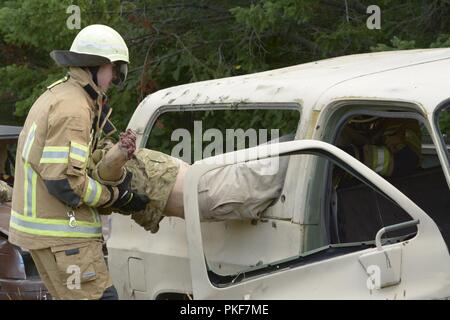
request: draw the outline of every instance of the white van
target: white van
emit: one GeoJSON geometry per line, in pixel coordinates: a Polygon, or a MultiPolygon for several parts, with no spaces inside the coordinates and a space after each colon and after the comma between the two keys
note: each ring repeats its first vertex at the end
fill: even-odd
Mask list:
{"type": "MultiPolygon", "coordinates": [[[[442,119],[449,119],[450,93],[450,49],[437,49],[396,51],[345,56],[260,73],[188,84],[162,90],[148,96],[137,108],[129,124],[137,133],[139,146],[171,153],[181,137],[172,135],[175,129],[188,131],[194,138],[188,143],[193,149],[178,155],[194,163],[187,173],[184,188],[185,220],[168,216],[160,222],[160,230],[154,234],[146,231],[127,216],[113,215],[111,237],[108,241],[108,260],[113,281],[121,299],[445,299],[450,297],[450,177],[448,143],[448,127],[444,127],[442,119]],[[201,222],[199,217],[198,182],[203,173],[218,167],[254,159],[256,155],[245,150],[235,151],[234,157],[216,156],[214,163],[203,161],[202,147],[212,138],[207,129],[224,131],[250,128],[279,130],[281,135],[295,132],[295,140],[278,144],[277,152],[255,147],[259,151],[257,157],[289,157],[289,164],[281,196],[258,220],[201,222]],[[410,175],[387,180],[335,146],[343,129],[352,118],[369,117],[400,119],[411,118],[419,122],[422,132],[422,166],[410,175]],[[332,173],[337,164],[355,178],[352,184],[336,188],[332,184],[332,173]]],[[[250,147],[242,144],[232,150],[250,147]]]]}

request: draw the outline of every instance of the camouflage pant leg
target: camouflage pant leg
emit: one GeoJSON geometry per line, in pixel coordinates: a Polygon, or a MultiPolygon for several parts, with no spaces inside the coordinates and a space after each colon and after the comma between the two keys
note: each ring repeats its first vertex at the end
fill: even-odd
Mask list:
{"type": "Polygon", "coordinates": [[[0,181],[0,203],[11,201],[12,197],[12,188],[5,182],[1,180],[0,181]]]}
{"type": "Polygon", "coordinates": [[[177,159],[163,153],[147,149],[139,149],[136,153],[134,158],[128,161],[125,165],[128,171],[132,172],[133,178],[131,183],[132,189],[145,194],[151,199],[145,210],[132,214],[132,219],[147,230],[156,233],[159,228],[159,223],[162,219],[164,210],[171,192],[175,183],[179,168],[179,163],[177,159]]]}

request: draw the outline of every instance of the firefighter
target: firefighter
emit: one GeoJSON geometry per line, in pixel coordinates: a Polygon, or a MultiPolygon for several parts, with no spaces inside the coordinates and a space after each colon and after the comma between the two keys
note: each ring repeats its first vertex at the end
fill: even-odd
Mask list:
{"type": "MultiPolygon", "coordinates": [[[[384,177],[397,177],[407,175],[412,173],[420,166],[422,158],[421,153],[421,130],[418,121],[413,119],[368,117],[367,116],[353,118],[344,129],[340,142],[338,142],[342,149],[356,158],[373,170],[384,177]]],[[[335,178],[335,186],[338,181],[335,178]]]]}
{"type": "Polygon", "coordinates": [[[102,25],[90,25],[80,31],[68,51],[56,50],[49,55],[61,66],[69,67],[68,75],[50,86],[35,102],[30,110],[19,138],[16,158],[15,183],[13,194],[9,241],[30,251],[42,279],[54,299],[117,299],[117,292],[112,283],[104,258],[102,248],[102,226],[98,211],[104,208],[118,208],[121,212],[130,213],[143,210],[149,201],[147,196],[133,192],[130,186],[131,176],[125,172],[122,181],[115,186],[106,186],[93,179],[88,170],[91,155],[100,139],[110,135],[116,130],[108,118],[112,110],[107,106],[105,93],[112,82],[120,86],[126,77],[129,60],[128,49],[122,37],[112,28],[102,25]]]}

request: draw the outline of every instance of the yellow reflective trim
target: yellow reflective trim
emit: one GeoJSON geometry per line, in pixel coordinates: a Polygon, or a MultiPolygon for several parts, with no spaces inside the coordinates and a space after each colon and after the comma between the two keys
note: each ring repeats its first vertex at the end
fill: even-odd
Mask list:
{"type": "Polygon", "coordinates": [[[95,181],[95,183],[97,187],[96,191],[97,191],[93,202],[92,205],[93,206],[95,207],[98,203],[102,192],[102,187],[99,182],[95,181]]]}
{"type": "Polygon", "coordinates": [[[377,156],[376,147],[371,145],[369,147],[370,153],[371,169],[374,171],[376,171],[377,163],[377,156]]]}
{"type": "MultiPolygon", "coordinates": [[[[31,217],[20,214],[12,210],[11,209],[11,214],[19,219],[26,221],[52,225],[62,225],[67,226],[69,222],[68,218],[64,220],[60,219],[50,219],[34,217],[31,217]]],[[[81,221],[77,220],[77,226],[92,227],[100,227],[103,225],[99,222],[93,222],[81,221]]]]}
{"type": "Polygon", "coordinates": [[[35,171],[34,171],[29,163],[25,162],[24,165],[24,211],[25,215],[30,216],[36,216],[36,187],[37,175],[35,171]]]}
{"type": "Polygon", "coordinates": [[[24,165],[24,213],[27,214],[28,214],[28,205],[27,196],[30,190],[29,189],[30,186],[29,185],[27,177],[28,167],[28,163],[25,162],[24,165]]]}
{"type": "Polygon", "coordinates": [[[88,151],[88,146],[77,143],[73,141],[71,141],[71,146],[73,146],[86,152],[88,151]]]}
{"type": "Polygon", "coordinates": [[[86,193],[85,191],[85,196],[83,198],[83,202],[88,203],[90,197],[92,192],[91,180],[88,176],[87,186],[86,193]]]}
{"type": "Polygon", "coordinates": [[[102,233],[96,233],[90,234],[75,232],[54,231],[50,231],[40,230],[20,226],[12,222],[10,224],[10,228],[13,228],[19,231],[20,231],[31,234],[46,236],[55,236],[66,237],[87,238],[97,238],[102,236],[102,233]]]}
{"type": "Polygon", "coordinates": [[[36,193],[37,187],[36,189],[37,175],[36,173],[33,169],[32,180],[32,215],[34,219],[36,216],[36,193]]]}
{"type": "Polygon", "coordinates": [[[42,163],[51,164],[67,164],[68,162],[68,157],[69,147],[63,146],[47,146],[43,148],[43,150],[42,155],[40,161],[41,165],[42,163]]]}
{"type": "Polygon", "coordinates": [[[102,187],[100,183],[93,179],[89,177],[87,177],[88,179],[88,183],[86,192],[84,197],[83,198],[83,203],[84,201],[87,205],[95,207],[98,203],[100,199],[102,191],[102,187]]]}
{"type": "Polygon", "coordinates": [[[69,154],[71,158],[82,162],[84,163],[86,161],[86,157],[83,157],[79,155],[75,154],[71,152],[70,154],[69,154]]]}
{"type": "Polygon", "coordinates": [[[35,122],[33,122],[32,126],[31,126],[26,139],[25,144],[22,151],[22,158],[26,161],[28,161],[29,154],[33,143],[34,143],[35,135],[35,133],[37,126],[35,122]]]}
{"type": "Polygon", "coordinates": [[[88,150],[88,146],[71,141],[70,146],[70,154],[69,156],[73,159],[77,160],[84,163],[87,159],[89,148],[88,150]]]}

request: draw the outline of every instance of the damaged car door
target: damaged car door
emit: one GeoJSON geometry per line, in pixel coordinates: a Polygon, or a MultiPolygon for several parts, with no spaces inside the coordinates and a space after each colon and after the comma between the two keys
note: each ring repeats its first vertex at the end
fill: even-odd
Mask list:
{"type": "MultiPolygon", "coordinates": [[[[340,149],[324,142],[308,140],[279,143],[277,150],[262,150],[261,147],[238,151],[235,157],[216,157],[214,164],[202,162],[195,164],[187,174],[185,185],[187,191],[184,196],[186,212],[186,224],[189,247],[190,267],[193,285],[193,293],[196,299],[401,299],[448,298],[450,294],[449,272],[450,268],[450,257],[444,240],[436,224],[427,214],[408,198],[379,175],[340,149]],[[276,246],[264,241],[264,235],[260,234],[261,243],[257,244],[240,243],[240,250],[262,258],[257,262],[234,259],[233,255],[237,250],[232,245],[220,247],[220,255],[210,248],[211,238],[205,239],[199,217],[198,193],[191,186],[197,186],[205,173],[220,167],[252,160],[287,156],[292,157],[317,157],[316,161],[333,163],[371,190],[370,196],[376,199],[375,203],[380,209],[396,214],[401,211],[407,219],[403,222],[381,228],[372,240],[353,243],[337,244],[331,242],[325,246],[277,260],[267,260],[265,254],[266,250],[276,250],[276,246]]],[[[269,218],[268,225],[276,230],[277,221],[269,218]]],[[[283,241],[282,231],[272,238],[283,241]]],[[[298,194],[300,198],[306,195],[298,194]]]]}

